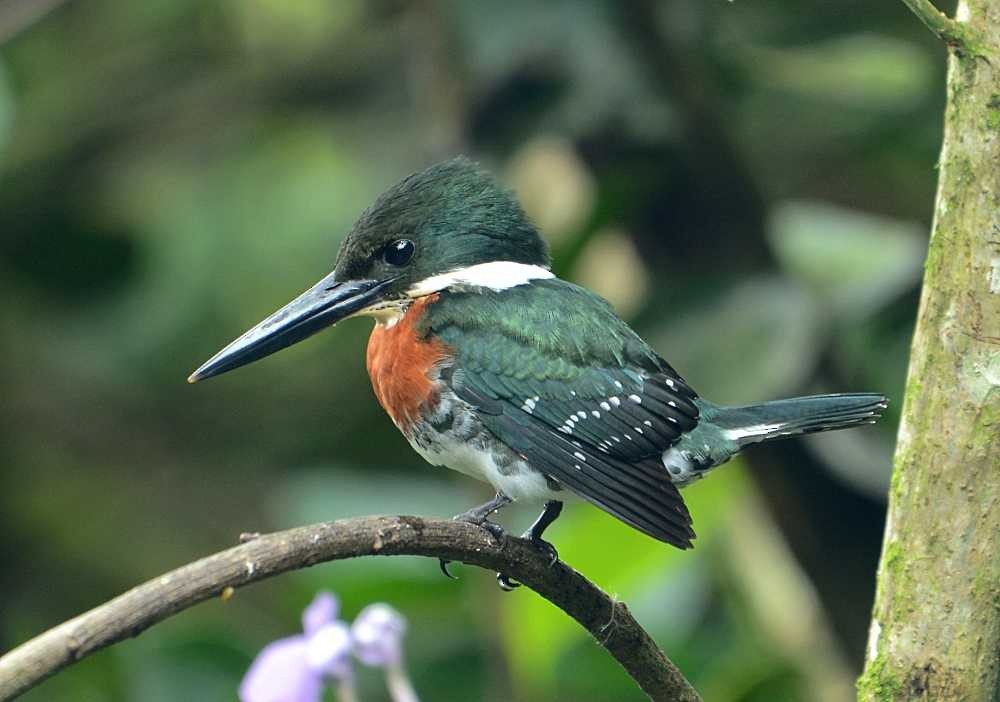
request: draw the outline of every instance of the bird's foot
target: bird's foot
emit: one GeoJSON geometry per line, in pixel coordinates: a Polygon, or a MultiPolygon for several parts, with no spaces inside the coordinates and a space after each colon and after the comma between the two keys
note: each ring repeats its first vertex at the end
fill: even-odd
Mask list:
{"type": "MultiPolygon", "coordinates": [[[[534,529],[530,529],[523,534],[521,538],[529,540],[532,544],[541,554],[547,558],[549,567],[554,566],[559,559],[558,552],[554,545],[549,542],[542,539],[536,534],[534,529]]],[[[497,581],[502,590],[508,592],[520,587],[521,583],[514,580],[504,573],[498,571],[497,576],[497,581]]]]}
{"type": "Polygon", "coordinates": [[[502,541],[506,536],[506,532],[503,526],[488,519],[489,514],[492,514],[493,510],[483,513],[479,507],[456,516],[452,520],[465,522],[479,527],[487,531],[496,541],[502,541]]]}
{"type": "Polygon", "coordinates": [[[506,537],[506,533],[503,527],[496,523],[489,521],[488,517],[504,506],[512,502],[512,498],[506,496],[501,493],[497,493],[494,498],[485,503],[453,517],[453,520],[466,522],[480,527],[489,532],[496,540],[500,541],[506,537]]]}
{"type": "Polygon", "coordinates": [[[495,536],[498,529],[502,534],[503,530],[500,526],[488,521],[488,517],[504,506],[512,502],[514,500],[498,492],[493,499],[481,505],[479,505],[453,517],[454,521],[462,521],[482,527],[488,530],[495,536]]]}
{"type": "MultiPolygon", "coordinates": [[[[490,521],[484,517],[476,519],[465,518],[468,513],[464,513],[453,518],[457,521],[464,521],[477,526],[489,532],[493,539],[501,543],[506,537],[506,533],[504,529],[500,524],[490,521]]],[[[439,565],[441,570],[445,576],[451,579],[459,579],[449,571],[448,566],[451,561],[444,559],[439,559],[439,565]]]]}
{"type": "MultiPolygon", "coordinates": [[[[477,523],[470,520],[460,519],[461,514],[453,519],[460,521],[466,521],[479,527],[489,532],[495,541],[500,542],[506,538],[506,532],[502,526],[494,522],[483,519],[477,523]]],[[[457,580],[458,578],[449,571],[448,565],[451,561],[444,559],[439,559],[439,566],[444,575],[450,579],[457,580]]]]}
{"type": "MultiPolygon", "coordinates": [[[[487,531],[496,541],[501,542],[506,538],[506,532],[500,524],[490,521],[488,517],[514,500],[498,492],[493,499],[453,517],[453,521],[460,521],[475,525],[487,531]]],[[[451,561],[444,559],[439,559],[439,566],[444,575],[451,579],[458,579],[448,569],[448,565],[451,561]]]]}
{"type": "Polygon", "coordinates": [[[528,538],[536,549],[540,551],[548,560],[548,566],[552,567],[559,561],[559,555],[557,550],[553,544],[540,538],[535,538],[530,531],[523,534],[523,538],[528,538]]]}

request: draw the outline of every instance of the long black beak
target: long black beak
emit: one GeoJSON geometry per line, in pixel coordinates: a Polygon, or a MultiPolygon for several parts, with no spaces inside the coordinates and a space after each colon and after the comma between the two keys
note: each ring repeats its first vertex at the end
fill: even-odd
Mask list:
{"type": "Polygon", "coordinates": [[[189,376],[188,382],[192,383],[221,374],[265,357],[302,340],[383,299],[385,290],[394,280],[361,280],[336,282],[332,273],[314,286],[246,332],[215,355],[189,376]]]}

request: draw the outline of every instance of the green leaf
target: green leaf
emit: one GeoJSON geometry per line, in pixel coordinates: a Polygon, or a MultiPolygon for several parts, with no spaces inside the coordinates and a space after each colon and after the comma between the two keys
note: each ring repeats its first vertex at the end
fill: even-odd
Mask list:
{"type": "Polygon", "coordinates": [[[769,240],[782,267],[817,294],[839,314],[854,318],[865,316],[916,284],[919,280],[926,244],[920,225],[856,211],[826,203],[809,201],[788,201],[775,207],[770,221],[769,240]]]}
{"type": "Polygon", "coordinates": [[[900,111],[908,109],[926,97],[934,86],[935,70],[931,57],[917,45],[891,37],[872,34],[856,34],[792,48],[754,48],[749,53],[748,60],[756,69],[759,79],[777,89],[791,92],[810,99],[837,104],[842,107],[900,111]]]}

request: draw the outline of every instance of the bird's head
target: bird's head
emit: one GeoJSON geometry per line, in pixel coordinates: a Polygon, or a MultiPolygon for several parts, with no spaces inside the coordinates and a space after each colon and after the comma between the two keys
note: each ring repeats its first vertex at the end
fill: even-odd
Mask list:
{"type": "Polygon", "coordinates": [[[537,278],[551,277],[547,247],[511,193],[473,162],[458,157],[409,176],[386,191],[360,216],[341,246],[334,270],[311,288],[243,334],[198,368],[187,380],[194,382],[232,370],[274,353],[348,317],[367,316],[391,325],[414,299],[452,287],[467,286],[501,289],[537,278]]]}

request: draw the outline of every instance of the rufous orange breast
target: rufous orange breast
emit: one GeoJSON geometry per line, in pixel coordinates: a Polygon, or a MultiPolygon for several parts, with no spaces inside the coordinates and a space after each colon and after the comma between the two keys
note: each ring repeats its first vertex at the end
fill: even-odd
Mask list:
{"type": "Polygon", "coordinates": [[[419,331],[419,322],[428,307],[438,299],[437,293],[417,299],[393,326],[378,324],[372,332],[367,349],[367,367],[376,397],[396,425],[405,433],[420,418],[423,408],[437,404],[438,392],[431,376],[432,369],[451,354],[447,345],[435,339],[422,337],[419,331]]]}

